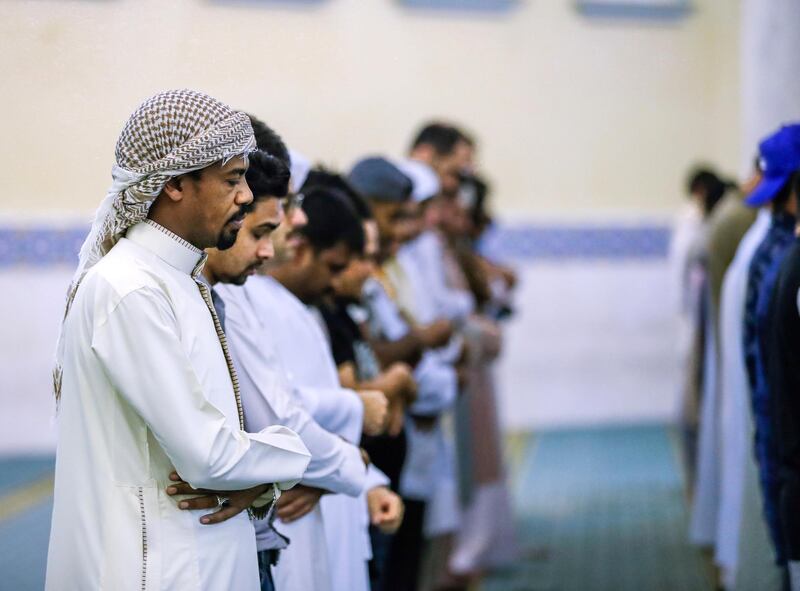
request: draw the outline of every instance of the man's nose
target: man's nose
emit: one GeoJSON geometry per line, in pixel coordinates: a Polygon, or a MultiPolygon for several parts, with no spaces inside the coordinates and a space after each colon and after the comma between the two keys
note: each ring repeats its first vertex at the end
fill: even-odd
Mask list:
{"type": "Polygon", "coordinates": [[[238,192],[236,196],[235,201],[238,205],[245,205],[251,203],[253,200],[253,195],[252,191],[247,183],[245,181],[243,189],[238,192]]]}
{"type": "Polygon", "coordinates": [[[303,209],[299,207],[294,207],[291,216],[291,223],[293,228],[299,228],[305,226],[308,222],[308,218],[303,209]]]}
{"type": "Polygon", "coordinates": [[[260,244],[257,251],[257,255],[260,260],[268,260],[274,257],[274,247],[271,240],[266,240],[260,244]]]}

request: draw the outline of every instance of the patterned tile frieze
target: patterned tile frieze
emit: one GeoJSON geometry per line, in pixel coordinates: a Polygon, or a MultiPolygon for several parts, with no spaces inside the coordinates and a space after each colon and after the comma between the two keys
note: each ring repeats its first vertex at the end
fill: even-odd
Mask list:
{"type": "MultiPolygon", "coordinates": [[[[560,259],[663,259],[667,256],[671,231],[667,225],[528,225],[499,226],[486,235],[484,249],[500,257],[530,261],[560,259]]],[[[0,227],[0,267],[5,268],[21,266],[40,267],[59,265],[75,265],[79,249],[88,231],[88,226],[75,226],[63,228],[56,228],[41,226],[14,226],[6,223],[0,227]]]]}

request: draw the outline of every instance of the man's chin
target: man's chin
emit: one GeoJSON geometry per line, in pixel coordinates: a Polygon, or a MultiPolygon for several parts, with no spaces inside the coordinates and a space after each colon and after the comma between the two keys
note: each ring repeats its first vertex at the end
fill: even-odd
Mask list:
{"type": "Polygon", "coordinates": [[[248,278],[256,274],[257,271],[261,265],[260,263],[254,263],[249,266],[242,272],[229,281],[231,283],[237,285],[242,285],[246,282],[248,278]]]}

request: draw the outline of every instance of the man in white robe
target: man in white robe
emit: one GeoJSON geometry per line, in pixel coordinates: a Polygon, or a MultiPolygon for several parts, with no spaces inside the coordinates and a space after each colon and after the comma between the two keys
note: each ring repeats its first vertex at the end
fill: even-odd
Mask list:
{"type": "MultiPolygon", "coordinates": [[[[310,222],[301,231],[303,239],[295,248],[293,258],[270,268],[271,277],[255,276],[241,288],[261,324],[266,327],[264,338],[270,340],[291,385],[306,409],[321,426],[352,443],[359,443],[364,426],[374,422],[371,400],[340,386],[337,370],[320,320],[306,305],[330,289],[331,279],[348,265],[350,255],[363,249],[363,230],[355,213],[346,211],[343,219],[340,209],[349,207],[343,197],[335,193],[316,189],[307,192],[304,205],[310,222]],[[356,228],[361,237],[362,245],[347,245],[348,226],[356,228]]],[[[368,521],[389,530],[396,529],[402,517],[402,502],[386,486],[388,479],[370,465],[364,494],[355,499],[344,495],[324,495],[319,501],[331,573],[331,589],[369,590],[367,565],[370,555],[368,521]]],[[[292,541],[275,568],[277,590],[294,589],[289,573],[298,532],[310,515],[296,521],[277,525],[292,541]]],[[[383,421],[386,417],[386,400],[381,393],[383,421]]]]}
{"type": "Polygon", "coordinates": [[[248,118],[206,95],[187,90],[162,93],[146,101],[129,119],[117,143],[114,183],[99,211],[81,253],[59,342],[55,386],[60,399],[54,503],[47,572],[47,589],[165,589],[176,590],[259,589],[254,532],[245,508],[264,505],[302,477],[310,457],[299,436],[284,427],[271,426],[258,433],[245,432],[235,371],[207,287],[197,280],[205,260],[204,247],[230,248],[243,221],[243,207],[253,199],[244,177],[254,138],[248,118]],[[221,509],[213,513],[179,510],[180,497],[168,495],[173,470],[196,489],[233,492],[216,495],[221,509]]]}
{"type": "Polygon", "coordinates": [[[742,520],[742,511],[761,511],[757,499],[745,499],[745,463],[755,462],[751,447],[752,436],[750,394],[745,367],[743,344],[743,323],[746,283],[751,260],[769,227],[771,216],[767,209],[763,209],[741,242],[734,259],[725,276],[722,289],[720,316],[720,408],[721,483],[717,525],[715,559],[722,572],[722,578],[726,588],[735,588],[736,573],[739,560],[739,544],[742,520]]]}
{"type": "MultiPolygon", "coordinates": [[[[467,288],[450,285],[444,263],[451,256],[435,227],[440,216],[436,202],[441,187],[439,178],[431,167],[421,161],[405,160],[396,164],[413,182],[413,198],[420,210],[420,234],[401,247],[396,258],[400,274],[405,275],[412,288],[406,298],[398,289],[398,302],[420,323],[430,323],[439,318],[448,319],[461,329],[441,353],[452,362],[459,360],[465,338],[468,342],[469,364],[464,370],[469,377],[464,382],[464,393],[459,399],[455,415],[459,426],[460,498],[463,506],[448,568],[457,575],[466,575],[513,562],[517,555],[510,498],[505,482],[502,458],[500,454],[501,444],[491,369],[491,363],[500,340],[499,329],[477,310],[474,296],[467,288]],[[480,433],[480,445],[476,446],[473,437],[476,432],[480,433]]],[[[437,508],[454,504],[434,501],[428,515],[430,525],[435,525],[437,508]]],[[[448,485],[456,490],[451,478],[441,478],[443,498],[447,499],[448,485]]]]}
{"type": "MultiPolygon", "coordinates": [[[[218,313],[224,311],[226,334],[241,383],[246,428],[254,432],[270,424],[282,424],[298,432],[313,456],[300,485],[282,495],[277,504],[277,517],[294,521],[306,514],[306,509],[316,502],[323,491],[358,496],[366,484],[365,458],[358,447],[319,426],[301,405],[291,389],[272,342],[264,338],[270,327],[262,325],[244,290],[238,288],[274,253],[270,236],[284,220],[283,208],[279,198],[286,195],[289,175],[288,156],[284,148],[286,163],[259,150],[251,155],[246,179],[254,196],[253,208],[247,215],[234,247],[224,250],[210,249],[204,275],[215,289],[224,293],[218,313]]],[[[324,534],[318,509],[309,509],[317,513],[301,523],[309,535],[300,537],[293,531],[290,581],[294,589],[329,590],[331,580],[324,534]]],[[[280,550],[287,548],[287,538],[274,529],[271,516],[255,522],[263,591],[273,591],[271,566],[278,562],[280,550]]],[[[282,144],[276,135],[272,142],[282,144]]]]}
{"type": "Polygon", "coordinates": [[[703,356],[703,392],[701,401],[696,464],[696,476],[693,493],[689,529],[689,537],[693,544],[712,547],[716,544],[720,490],[720,333],[720,308],[722,285],[725,274],[734,257],[742,238],[755,220],[756,211],[744,204],[738,190],[728,189],[709,217],[708,242],[706,264],[708,281],[704,296],[707,302],[706,329],[703,356]]]}
{"type": "Polygon", "coordinates": [[[414,274],[404,274],[401,282],[392,273],[402,271],[393,261],[399,247],[408,240],[413,229],[411,194],[414,187],[410,178],[385,158],[371,157],[360,160],[349,173],[349,181],[369,202],[378,226],[380,237],[379,267],[364,287],[363,300],[369,316],[369,331],[373,346],[384,364],[401,361],[414,365],[414,376],[418,385],[417,399],[408,409],[409,418],[404,425],[407,442],[406,458],[398,487],[408,508],[407,520],[391,544],[385,577],[385,590],[413,588],[417,585],[423,559],[422,548],[425,534],[454,531],[459,519],[453,445],[443,431],[442,414],[452,408],[459,390],[454,363],[460,349],[459,343],[449,351],[441,349],[450,342],[453,334],[453,323],[449,320],[430,317],[426,323],[414,323],[414,274]],[[400,309],[398,302],[407,303],[406,309],[400,309]]]}

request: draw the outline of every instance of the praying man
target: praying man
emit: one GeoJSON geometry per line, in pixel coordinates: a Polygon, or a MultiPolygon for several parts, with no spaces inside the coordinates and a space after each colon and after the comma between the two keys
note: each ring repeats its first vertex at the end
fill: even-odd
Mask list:
{"type": "Polygon", "coordinates": [[[296,433],[275,424],[255,433],[246,433],[236,374],[208,287],[199,278],[209,246],[224,249],[233,245],[252,195],[245,179],[249,154],[256,146],[249,118],[204,94],[185,89],[158,94],[141,105],[128,120],[117,142],[113,182],[80,253],[78,269],[72,283],[58,347],[54,386],[59,400],[59,432],[46,589],[177,590],[260,589],[254,531],[248,514],[256,515],[303,476],[311,455],[296,433]],[[173,493],[176,478],[217,498],[218,511],[180,509],[187,498],[173,493]]]}
{"type": "MultiPolygon", "coordinates": [[[[288,426],[299,434],[313,456],[300,484],[280,497],[275,513],[255,523],[262,591],[274,591],[273,566],[279,562],[284,570],[289,569],[292,587],[279,587],[280,590],[324,591],[332,589],[330,572],[324,540],[325,532],[317,504],[323,493],[343,494],[355,497],[361,494],[367,483],[368,456],[358,447],[319,425],[301,403],[301,396],[292,389],[273,342],[266,337],[272,325],[264,326],[256,311],[258,302],[251,302],[242,286],[275,253],[271,237],[285,220],[282,200],[287,200],[287,216],[294,215],[294,199],[288,196],[289,172],[288,152],[276,133],[269,130],[277,147],[277,157],[260,150],[251,155],[246,178],[253,195],[253,203],[234,246],[228,250],[208,249],[209,258],[203,272],[209,283],[221,292],[218,314],[224,309],[226,331],[232,356],[241,380],[242,397],[248,430],[259,430],[265,426],[278,423],[288,426]],[[295,523],[286,532],[282,524],[295,523]],[[283,553],[290,545],[291,551],[283,553]]],[[[213,503],[213,496],[195,497],[189,502],[201,508],[213,503]]],[[[284,314],[283,309],[270,309],[270,317],[284,314]]]]}

